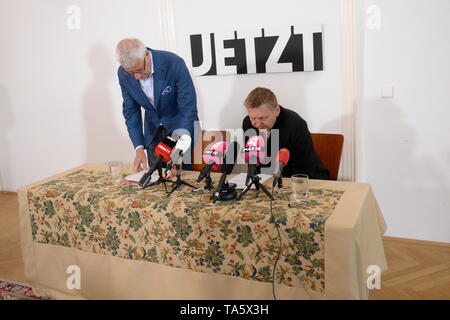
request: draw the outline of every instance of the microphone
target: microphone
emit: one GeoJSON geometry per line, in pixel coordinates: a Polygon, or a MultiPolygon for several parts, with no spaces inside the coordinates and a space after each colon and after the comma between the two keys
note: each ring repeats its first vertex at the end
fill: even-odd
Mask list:
{"type": "Polygon", "coordinates": [[[236,200],[238,201],[249,191],[253,184],[258,191],[261,189],[270,199],[274,199],[272,195],[268,191],[264,185],[260,183],[261,178],[258,176],[256,167],[261,164],[265,157],[265,144],[264,139],[260,136],[252,136],[247,142],[246,146],[243,150],[243,156],[245,160],[248,165],[248,170],[246,178],[246,187],[239,195],[236,200]]]}
{"type": "Polygon", "coordinates": [[[255,174],[256,170],[256,166],[259,166],[265,157],[265,144],[264,139],[260,136],[253,136],[248,139],[246,146],[243,150],[243,157],[245,162],[249,164],[246,179],[246,186],[250,182],[251,176],[255,174]]]}
{"type": "Polygon", "coordinates": [[[264,139],[260,136],[254,136],[250,137],[246,144],[246,146],[243,150],[243,156],[246,163],[253,164],[259,166],[264,159],[265,157],[265,144],[264,139]]]}
{"type": "Polygon", "coordinates": [[[223,158],[224,158],[224,154],[228,147],[228,143],[225,141],[220,141],[222,142],[215,143],[210,149],[205,151],[202,156],[203,160],[207,165],[201,170],[198,177],[197,182],[199,182],[209,175],[212,169],[217,170],[221,166],[223,158]]]}
{"type": "Polygon", "coordinates": [[[225,181],[227,175],[231,173],[233,169],[237,159],[237,155],[240,147],[238,142],[234,141],[228,146],[221,169],[222,174],[220,178],[218,186],[215,194],[214,195],[214,200],[230,200],[234,199],[237,195],[235,189],[236,185],[234,184],[229,185],[225,181]]]}
{"type": "Polygon", "coordinates": [[[276,170],[274,175],[273,186],[274,187],[278,184],[279,188],[283,188],[282,181],[282,173],[283,169],[287,164],[289,160],[290,156],[290,153],[288,149],[284,148],[283,148],[279,150],[279,151],[276,158],[276,170]]]}
{"type": "Polygon", "coordinates": [[[190,148],[192,140],[190,136],[185,134],[180,137],[177,142],[170,156],[171,162],[176,165],[181,165],[183,154],[190,148]]]}
{"type": "Polygon", "coordinates": [[[156,157],[155,161],[151,165],[148,170],[142,177],[139,182],[139,185],[143,187],[147,187],[151,180],[151,176],[158,167],[162,161],[166,162],[166,163],[170,161],[170,157],[172,150],[175,145],[175,141],[170,137],[166,137],[155,147],[154,154],[156,157]]]}
{"type": "MultiPolygon", "coordinates": [[[[174,192],[177,188],[183,185],[186,185],[196,190],[196,187],[186,182],[181,179],[181,175],[178,167],[182,165],[183,156],[187,151],[190,148],[192,140],[190,136],[185,134],[186,135],[181,135],[176,144],[173,151],[170,156],[170,163],[174,164],[177,171],[176,176],[176,180],[172,189],[167,195],[168,196],[174,192]]],[[[169,168],[169,164],[166,169],[166,173],[169,168]]]]}

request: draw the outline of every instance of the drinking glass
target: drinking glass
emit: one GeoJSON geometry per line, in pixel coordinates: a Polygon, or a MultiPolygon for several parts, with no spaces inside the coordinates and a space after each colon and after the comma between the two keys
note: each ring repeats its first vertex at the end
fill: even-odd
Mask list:
{"type": "Polygon", "coordinates": [[[108,163],[109,171],[111,175],[113,182],[120,182],[122,179],[123,178],[122,173],[122,162],[120,161],[109,161],[108,163]]]}
{"type": "Polygon", "coordinates": [[[302,202],[306,200],[308,192],[308,182],[309,178],[308,175],[304,174],[296,174],[291,176],[291,183],[292,193],[294,200],[298,202],[302,202]]]}

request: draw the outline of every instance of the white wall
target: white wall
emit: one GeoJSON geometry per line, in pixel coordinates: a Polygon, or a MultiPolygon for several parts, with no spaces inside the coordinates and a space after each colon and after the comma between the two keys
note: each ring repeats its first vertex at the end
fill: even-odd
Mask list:
{"type": "Polygon", "coordinates": [[[115,45],[121,38],[135,36],[157,48],[161,43],[157,6],[156,1],[138,0],[125,1],[119,0],[13,0],[0,2],[0,39],[1,43],[0,60],[0,190],[14,190],[18,187],[87,162],[103,162],[113,159],[119,159],[131,163],[134,154],[121,112],[121,95],[116,74],[115,45]],[[70,30],[65,26],[69,16],[66,12],[67,7],[75,4],[81,8],[81,30],[70,30]]]}
{"type": "Polygon", "coordinates": [[[174,42],[178,53],[187,60],[188,34],[201,31],[231,31],[235,28],[288,27],[293,24],[323,23],[324,39],[324,71],[315,72],[207,77],[195,77],[194,81],[197,89],[199,113],[204,128],[240,128],[245,112],[242,103],[249,91],[258,85],[272,88],[278,96],[281,104],[298,112],[306,119],[312,132],[341,132],[340,85],[337,2],[333,0],[309,1],[287,1],[281,6],[271,1],[152,1],[138,0],[128,1],[94,0],[61,1],[53,0],[39,1],[21,0],[2,2],[0,21],[1,34],[2,47],[0,63],[1,75],[0,81],[1,123],[0,145],[2,153],[0,163],[1,189],[10,190],[69,168],[88,162],[103,162],[109,159],[119,159],[130,163],[134,155],[122,117],[120,89],[117,83],[114,47],[118,40],[127,36],[138,36],[153,48],[161,48],[168,43],[174,42]],[[170,41],[159,28],[160,19],[166,22],[171,20],[159,14],[159,9],[174,7],[176,41],[170,41]],[[81,30],[66,29],[66,8],[73,3],[81,8],[81,30]]]}
{"type": "MultiPolygon", "coordinates": [[[[340,0],[287,0],[282,3],[270,1],[201,1],[172,0],[175,38],[160,30],[160,19],[167,23],[172,20],[159,14],[160,5],[171,1],[121,0],[11,0],[0,3],[0,190],[14,190],[18,187],[84,163],[120,159],[130,164],[134,155],[121,112],[121,97],[116,75],[115,45],[122,37],[133,36],[141,38],[151,47],[162,48],[170,42],[183,57],[188,58],[187,35],[204,31],[224,31],[296,24],[323,23],[324,71],[315,72],[195,77],[200,117],[206,129],[240,128],[245,112],[242,103],[248,92],[256,86],[271,87],[278,96],[280,104],[296,111],[306,119],[312,132],[341,132],[345,115],[342,106],[340,28],[340,0]],[[66,8],[73,3],[81,7],[81,30],[68,30],[66,8]]],[[[446,0],[364,0],[364,7],[376,3],[382,10],[381,30],[365,30],[363,49],[363,93],[359,127],[360,146],[358,167],[360,180],[370,182],[388,223],[388,235],[419,239],[450,242],[450,182],[450,133],[446,126],[448,115],[450,74],[448,31],[450,26],[447,17],[450,2],[446,0]],[[395,85],[394,99],[379,99],[379,91],[382,84],[395,85]]]]}
{"type": "MultiPolygon", "coordinates": [[[[190,66],[189,35],[203,33],[226,34],[230,40],[236,30],[240,38],[244,33],[254,31],[253,37],[259,35],[263,27],[267,35],[280,34],[279,29],[288,34],[291,25],[297,26],[313,24],[321,24],[323,33],[323,71],[309,72],[277,73],[235,75],[199,76],[193,78],[197,91],[199,114],[204,129],[220,129],[241,128],[246,113],[243,102],[250,91],[258,86],[271,88],[277,96],[279,104],[295,111],[306,120],[311,132],[334,133],[343,133],[342,126],[345,116],[342,105],[340,40],[339,31],[341,27],[340,14],[340,1],[332,0],[284,0],[282,3],[268,0],[241,0],[218,1],[199,0],[195,1],[173,0],[176,41],[176,52],[185,58],[190,66]]],[[[348,170],[342,165],[340,169],[339,178],[348,179],[348,170]]],[[[343,163],[349,151],[346,140],[343,152],[343,163]]],[[[220,44],[216,41],[216,46],[220,44]]]]}
{"type": "Polygon", "coordinates": [[[234,30],[240,31],[255,30],[259,32],[263,27],[268,35],[271,30],[285,27],[288,33],[291,24],[310,24],[319,23],[323,24],[324,71],[308,72],[207,76],[194,77],[194,81],[197,91],[200,117],[206,129],[242,128],[242,120],[246,114],[243,102],[249,92],[257,86],[269,87],[274,91],[281,105],[296,111],[307,121],[312,132],[341,132],[340,56],[338,30],[339,26],[338,15],[339,2],[335,0],[321,0],[317,1],[301,0],[286,0],[281,3],[265,0],[246,0],[213,1],[203,0],[191,1],[173,0],[175,12],[175,23],[177,52],[184,57],[189,57],[189,35],[205,32],[225,32],[232,37],[234,30]]]}
{"type": "Polygon", "coordinates": [[[381,29],[377,30],[366,29],[364,36],[364,93],[361,114],[361,152],[360,179],[371,183],[388,225],[387,235],[409,238],[450,242],[450,132],[448,124],[450,117],[450,44],[449,38],[450,22],[450,0],[364,0],[365,6],[376,5],[381,9],[381,29]],[[380,99],[380,93],[382,85],[394,85],[394,95],[393,99],[380,99]]]}

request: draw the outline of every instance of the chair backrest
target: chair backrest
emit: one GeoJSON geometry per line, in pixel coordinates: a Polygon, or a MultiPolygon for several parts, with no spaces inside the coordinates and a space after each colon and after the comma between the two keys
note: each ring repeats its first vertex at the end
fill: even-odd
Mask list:
{"type": "Polygon", "coordinates": [[[192,157],[193,161],[192,168],[193,171],[201,171],[206,164],[203,161],[202,155],[205,150],[210,146],[215,143],[222,141],[228,141],[227,136],[227,131],[212,130],[213,131],[202,130],[200,137],[200,141],[198,141],[192,151],[192,157]]]}
{"type": "Polygon", "coordinates": [[[337,180],[341,158],[342,151],[343,147],[344,136],[340,134],[331,134],[315,133],[311,133],[311,135],[315,151],[318,155],[322,161],[323,165],[329,170],[330,178],[333,180],[337,180]]]}

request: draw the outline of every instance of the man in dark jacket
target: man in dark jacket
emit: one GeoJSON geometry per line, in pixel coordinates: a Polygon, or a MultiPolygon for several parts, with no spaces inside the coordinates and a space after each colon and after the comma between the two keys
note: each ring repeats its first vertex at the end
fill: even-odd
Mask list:
{"type": "Polygon", "coordinates": [[[290,159],[283,171],[283,176],[289,177],[295,174],[306,174],[312,179],[329,179],[329,172],[323,165],[319,157],[315,152],[310,133],[306,121],[299,116],[296,112],[282,107],[278,103],[275,95],[270,89],[258,87],[251,91],[244,103],[249,115],[243,119],[243,128],[244,132],[249,132],[246,130],[252,129],[263,136],[268,136],[266,148],[267,152],[266,157],[270,157],[270,161],[265,161],[261,167],[269,167],[274,162],[279,149],[286,148],[290,151],[290,159]],[[277,150],[272,150],[272,144],[276,138],[280,138],[277,150]],[[274,132],[277,128],[278,132],[274,132]]]}

